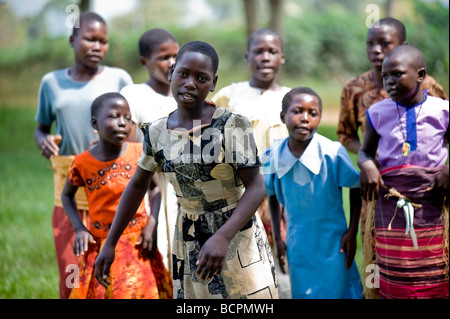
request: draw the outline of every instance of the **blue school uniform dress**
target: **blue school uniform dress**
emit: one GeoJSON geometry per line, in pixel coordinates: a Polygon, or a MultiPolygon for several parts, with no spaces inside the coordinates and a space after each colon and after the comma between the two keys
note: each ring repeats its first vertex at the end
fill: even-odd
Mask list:
{"type": "Polygon", "coordinates": [[[352,163],[345,148],[339,142],[334,142],[316,133],[300,158],[296,158],[289,150],[287,138],[279,141],[263,154],[263,171],[267,195],[276,195],[279,201],[285,208],[287,224],[287,255],[292,288],[292,297],[296,299],[313,299],[362,298],[362,287],[358,270],[355,261],[349,271],[345,266],[345,253],[340,253],[340,244],[342,236],[347,231],[347,224],[342,202],[342,187],[359,187],[359,174],[352,163]]]}

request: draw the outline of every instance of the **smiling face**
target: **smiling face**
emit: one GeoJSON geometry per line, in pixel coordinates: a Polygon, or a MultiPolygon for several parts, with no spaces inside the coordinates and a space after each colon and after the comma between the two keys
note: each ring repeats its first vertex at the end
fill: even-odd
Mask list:
{"type": "Polygon", "coordinates": [[[274,80],[281,66],[285,61],[280,38],[272,34],[263,34],[259,35],[255,35],[249,45],[248,51],[245,56],[245,60],[250,63],[250,68],[252,75],[252,86],[259,87],[264,87],[266,83],[274,80]]]}
{"type": "Polygon", "coordinates": [[[75,61],[88,68],[97,68],[98,66],[105,57],[109,49],[108,35],[106,25],[100,21],[94,20],[87,20],[82,23],[78,32],[70,37],[70,43],[74,50],[75,57],[75,61]]]}
{"type": "Polygon", "coordinates": [[[112,98],[104,101],[104,105],[96,112],[97,114],[93,115],[91,121],[92,127],[98,131],[100,139],[111,144],[120,145],[126,141],[130,133],[131,133],[132,125],[131,115],[129,106],[127,102],[124,98],[112,98]]]}
{"type": "Polygon", "coordinates": [[[397,31],[393,26],[380,24],[382,25],[376,26],[369,29],[366,40],[366,50],[367,56],[370,62],[375,69],[381,70],[382,63],[386,55],[394,48],[398,46],[404,44],[399,38],[397,31]]]}
{"type": "Polygon", "coordinates": [[[289,133],[289,138],[299,142],[309,141],[317,130],[320,121],[321,115],[319,104],[317,97],[309,94],[302,93],[293,95],[286,110],[281,112],[281,120],[286,126],[289,133]]]}
{"type": "Polygon", "coordinates": [[[171,82],[171,87],[172,93],[179,107],[193,108],[202,104],[210,92],[213,92],[215,88],[217,80],[217,75],[215,75],[212,63],[212,58],[207,55],[201,53],[188,51],[183,54],[171,68],[169,75],[169,79],[171,82]]]}

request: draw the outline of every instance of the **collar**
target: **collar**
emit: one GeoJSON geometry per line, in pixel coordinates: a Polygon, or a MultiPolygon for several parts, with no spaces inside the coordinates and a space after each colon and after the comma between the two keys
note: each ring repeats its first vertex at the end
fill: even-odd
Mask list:
{"type": "MultiPolygon", "coordinates": [[[[304,165],[307,169],[315,175],[319,175],[323,160],[323,153],[319,142],[320,138],[316,132],[310,142],[308,146],[303,153],[300,158],[296,158],[289,149],[288,142],[288,137],[275,145],[274,151],[274,155],[278,155],[278,159],[283,159],[282,161],[278,160],[278,164],[276,172],[277,172],[278,178],[282,178],[286,173],[288,173],[297,162],[298,161],[304,165]]],[[[273,158],[275,162],[277,159],[273,158]]]]}

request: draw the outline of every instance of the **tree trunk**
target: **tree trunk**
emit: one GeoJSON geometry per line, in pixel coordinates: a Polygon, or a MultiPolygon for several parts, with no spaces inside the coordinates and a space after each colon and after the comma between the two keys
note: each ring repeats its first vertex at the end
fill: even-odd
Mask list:
{"type": "Polygon", "coordinates": [[[90,0],[81,0],[80,3],[80,12],[83,12],[90,11],[90,0]]]}
{"type": "Polygon", "coordinates": [[[244,0],[244,2],[246,18],[247,36],[248,36],[254,31],[258,28],[257,21],[257,7],[256,0],[244,0]]]}
{"type": "Polygon", "coordinates": [[[270,8],[270,28],[277,32],[281,37],[282,33],[282,25],[283,7],[284,1],[282,0],[269,0],[270,8]]]}

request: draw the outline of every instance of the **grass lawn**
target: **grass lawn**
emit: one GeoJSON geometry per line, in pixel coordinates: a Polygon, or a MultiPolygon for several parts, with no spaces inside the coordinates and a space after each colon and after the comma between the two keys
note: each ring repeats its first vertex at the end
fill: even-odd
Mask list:
{"type": "Polygon", "coordinates": [[[0,298],[59,298],[58,288],[59,282],[52,235],[51,218],[53,206],[53,188],[52,173],[49,168],[49,162],[41,156],[34,142],[33,135],[35,126],[34,117],[34,110],[27,108],[0,108],[0,179],[0,294],[0,298]]]}
{"type": "MultiPolygon", "coordinates": [[[[53,204],[53,184],[49,161],[42,157],[34,142],[33,135],[35,127],[34,117],[35,109],[23,107],[0,107],[0,228],[0,299],[45,299],[59,298],[59,281],[52,234],[51,219],[53,204]]],[[[322,134],[336,141],[336,128],[332,126],[322,125],[318,131],[322,134]]],[[[361,267],[362,256],[360,242],[356,258],[359,267],[361,267]]],[[[348,190],[344,189],[343,195],[346,212],[348,212],[348,190]]],[[[351,160],[355,161],[357,157],[353,156],[351,160]]]]}

